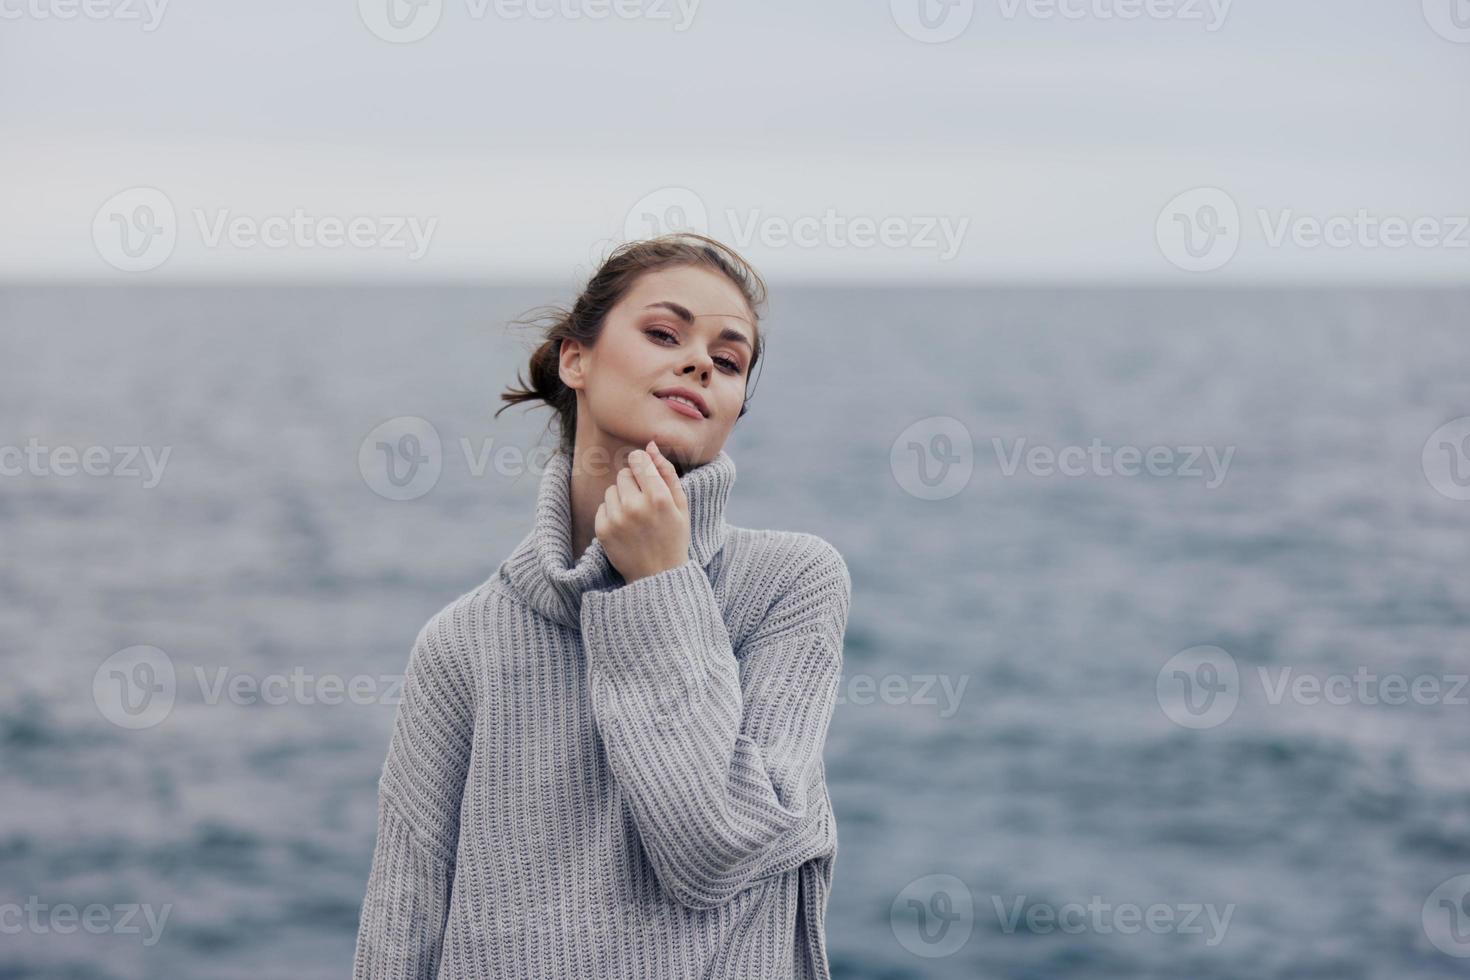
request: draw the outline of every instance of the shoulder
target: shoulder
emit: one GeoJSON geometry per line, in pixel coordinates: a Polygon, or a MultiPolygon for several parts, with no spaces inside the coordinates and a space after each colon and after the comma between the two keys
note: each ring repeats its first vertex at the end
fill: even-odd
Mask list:
{"type": "Polygon", "coordinates": [[[851,577],[844,557],[833,544],[816,534],[802,531],[746,528],[732,527],[727,545],[739,559],[761,578],[787,588],[827,581],[839,582],[850,595],[851,577]]]}
{"type": "Polygon", "coordinates": [[[431,672],[462,683],[469,679],[485,654],[488,639],[493,636],[501,597],[486,581],[453,599],[428,618],[417,633],[411,655],[411,666],[417,672],[431,672]]]}
{"type": "Polygon", "coordinates": [[[731,583],[736,590],[762,597],[763,612],[756,630],[761,633],[832,629],[840,636],[845,628],[851,601],[852,583],[847,563],[836,546],[816,534],[799,531],[733,528],[726,547],[731,549],[728,572],[738,580],[731,583]]]}
{"type": "Polygon", "coordinates": [[[473,623],[483,618],[492,602],[493,594],[488,582],[480,584],[450,601],[428,618],[419,631],[418,643],[458,644],[469,637],[465,633],[473,623]]]}

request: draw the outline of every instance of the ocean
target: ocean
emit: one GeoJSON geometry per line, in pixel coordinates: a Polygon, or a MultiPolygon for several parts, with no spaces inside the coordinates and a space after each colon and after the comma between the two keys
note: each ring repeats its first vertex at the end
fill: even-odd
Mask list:
{"type": "MultiPolygon", "coordinates": [[[[726,446],[739,470],[726,515],[735,525],[810,530],[839,547],[854,578],[843,684],[824,755],[840,840],[826,928],[835,978],[1463,978],[1470,962],[1470,494],[1470,290],[846,287],[775,286],[751,407],[726,446]]],[[[546,411],[494,413],[531,340],[505,323],[567,288],[522,287],[263,286],[0,287],[0,658],[0,979],[348,977],[375,831],[376,789],[409,645],[432,613],[488,577],[529,528],[538,474],[533,449],[552,443],[546,411]]]]}

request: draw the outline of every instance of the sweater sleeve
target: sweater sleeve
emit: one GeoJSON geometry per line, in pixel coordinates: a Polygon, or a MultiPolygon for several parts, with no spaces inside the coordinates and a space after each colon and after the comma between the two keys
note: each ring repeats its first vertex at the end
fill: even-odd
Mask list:
{"type": "Polygon", "coordinates": [[[641,840],[662,886],[681,904],[700,909],[724,905],[743,889],[837,851],[836,828],[825,783],[822,750],[836,698],[851,589],[850,573],[837,550],[813,535],[815,543],[775,603],[739,651],[734,650],[708,576],[692,561],[613,589],[583,596],[581,624],[591,682],[593,710],[614,777],[626,791],[641,840]]]}
{"type": "Polygon", "coordinates": [[[424,626],[411,652],[386,760],[378,784],[377,838],[359,922],[353,980],[433,980],[437,972],[454,878],[460,806],[470,758],[474,723],[472,690],[454,654],[466,648],[447,609],[424,626]]]}

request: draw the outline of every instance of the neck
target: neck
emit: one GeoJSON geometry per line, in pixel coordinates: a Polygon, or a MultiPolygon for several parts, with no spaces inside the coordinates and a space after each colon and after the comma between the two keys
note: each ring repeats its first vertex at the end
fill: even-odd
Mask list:
{"type": "MultiPolygon", "coordinates": [[[[608,488],[615,484],[618,472],[627,465],[630,454],[643,446],[619,445],[610,447],[600,444],[590,446],[579,440],[572,453],[572,471],[570,479],[571,525],[571,559],[575,563],[586,550],[595,536],[595,519],[597,511],[604,502],[608,488]]],[[[670,456],[678,475],[682,477],[690,468],[685,461],[670,456]]]]}
{"type": "MultiPolygon", "coordinates": [[[[552,454],[538,484],[534,525],[520,546],[502,566],[496,578],[502,586],[556,622],[574,629],[579,625],[581,597],[588,590],[603,591],[624,584],[592,531],[597,508],[615,470],[608,472],[609,463],[590,465],[595,459],[584,460],[581,476],[573,476],[574,456],[558,450],[552,454]],[[573,550],[574,521],[573,502],[574,487],[583,487],[580,505],[584,519],[581,543],[573,550]]],[[[709,461],[691,467],[679,477],[690,506],[690,558],[705,569],[722,550],[731,528],[724,518],[725,506],[736,477],[735,462],[721,449],[709,461]]]]}
{"type": "Polygon", "coordinates": [[[612,461],[606,453],[586,452],[578,448],[574,450],[570,484],[571,520],[571,559],[574,564],[587,549],[595,535],[595,515],[605,499],[607,489],[616,482],[616,473],[625,463],[629,449],[623,453],[620,460],[612,461]]]}

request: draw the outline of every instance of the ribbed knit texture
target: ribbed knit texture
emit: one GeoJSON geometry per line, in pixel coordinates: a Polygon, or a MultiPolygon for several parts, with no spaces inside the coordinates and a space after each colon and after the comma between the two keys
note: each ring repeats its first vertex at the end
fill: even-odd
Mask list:
{"type": "Polygon", "coordinates": [[[413,648],[379,789],[377,842],[361,914],[354,973],[356,980],[456,978],[523,980],[772,980],[829,978],[824,923],[838,841],[821,755],[840,681],[851,581],[843,558],[827,541],[808,533],[734,528],[723,518],[736,467],[724,451],[680,478],[692,512],[690,558],[684,564],[628,584],[611,565],[596,538],[574,565],[571,559],[570,456],[555,454],[540,480],[533,529],[485,583],[448,605],[425,625],[413,648]]]}

